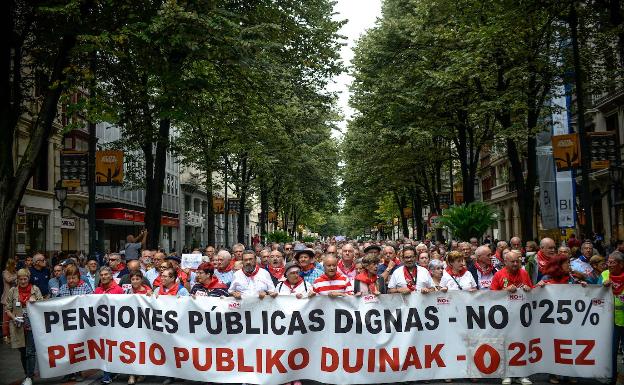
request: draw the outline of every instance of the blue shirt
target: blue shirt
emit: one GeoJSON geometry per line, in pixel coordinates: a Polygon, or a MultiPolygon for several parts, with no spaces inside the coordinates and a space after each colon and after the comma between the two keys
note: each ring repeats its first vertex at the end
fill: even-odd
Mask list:
{"type": "Polygon", "coordinates": [[[51,275],[49,268],[44,268],[40,270],[34,268],[30,268],[30,272],[31,276],[30,278],[30,282],[35,285],[40,289],[42,296],[46,297],[49,293],[49,282],[51,275]]]}

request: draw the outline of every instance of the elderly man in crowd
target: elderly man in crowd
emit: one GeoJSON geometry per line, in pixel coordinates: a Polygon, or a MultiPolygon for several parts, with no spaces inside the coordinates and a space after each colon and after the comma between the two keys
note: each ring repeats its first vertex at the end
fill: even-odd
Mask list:
{"type": "Polygon", "coordinates": [[[235,272],[228,292],[235,298],[240,299],[243,297],[257,297],[261,299],[268,295],[274,297],[277,295],[274,284],[268,271],[259,267],[255,253],[251,250],[246,250],[242,256],[242,261],[243,265],[242,269],[235,272]]]}
{"type": "Polygon", "coordinates": [[[242,260],[242,256],[245,249],[245,247],[243,244],[239,243],[238,243],[232,246],[232,256],[235,261],[239,261],[242,260]]]}
{"type": "Polygon", "coordinates": [[[348,243],[343,246],[342,251],[342,257],[337,266],[340,273],[348,278],[352,283],[357,273],[355,263],[355,253],[354,246],[350,243],[348,243]]]}
{"type": "Polygon", "coordinates": [[[214,262],[213,259],[215,255],[215,248],[212,246],[208,245],[205,249],[204,252],[204,256],[203,261],[205,262],[209,262],[213,263],[214,262]]]}
{"type": "Polygon", "coordinates": [[[545,270],[551,258],[555,256],[557,252],[556,244],[554,240],[550,238],[543,238],[540,242],[540,244],[538,252],[527,260],[525,269],[534,284],[541,281],[543,276],[545,275],[545,270]]]}
{"type": "Polygon", "coordinates": [[[285,266],[283,256],[281,252],[277,250],[273,250],[269,252],[268,260],[268,264],[266,264],[266,269],[270,274],[273,284],[276,285],[281,281],[285,280],[285,266]]]}
{"type": "Polygon", "coordinates": [[[487,246],[480,246],[475,250],[476,260],[468,268],[472,274],[478,289],[483,290],[489,289],[494,275],[498,270],[492,263],[491,254],[491,249],[487,246]]]}
{"type": "Polygon", "coordinates": [[[324,273],[314,281],[313,288],[314,292],[320,295],[326,295],[330,297],[338,297],[353,294],[353,287],[350,280],[346,275],[342,274],[338,268],[338,262],[335,256],[326,256],[324,259],[324,273]]]}
{"type": "Polygon", "coordinates": [[[214,272],[215,275],[220,281],[229,286],[233,280],[234,270],[234,262],[230,253],[227,250],[223,249],[218,252],[214,258],[215,271],[214,272]]]}
{"type": "Polygon", "coordinates": [[[30,282],[35,285],[39,288],[44,298],[49,297],[49,286],[48,284],[51,277],[51,272],[46,266],[46,259],[44,255],[40,253],[36,253],[32,259],[32,266],[29,270],[30,272],[30,282]]]}

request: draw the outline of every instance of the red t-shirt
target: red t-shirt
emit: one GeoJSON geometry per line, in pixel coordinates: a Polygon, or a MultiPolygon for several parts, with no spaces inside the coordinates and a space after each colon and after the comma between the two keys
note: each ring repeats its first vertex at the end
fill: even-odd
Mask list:
{"type": "Polygon", "coordinates": [[[110,284],[108,288],[109,289],[106,289],[101,285],[96,288],[94,292],[94,294],[123,294],[124,292],[121,286],[119,286],[113,279],[110,284]]]}
{"type": "Polygon", "coordinates": [[[524,269],[520,269],[515,275],[510,275],[506,267],[496,272],[493,278],[491,283],[490,290],[503,290],[507,287],[513,285],[517,287],[524,285],[531,287],[534,287],[528,274],[524,269]]]}

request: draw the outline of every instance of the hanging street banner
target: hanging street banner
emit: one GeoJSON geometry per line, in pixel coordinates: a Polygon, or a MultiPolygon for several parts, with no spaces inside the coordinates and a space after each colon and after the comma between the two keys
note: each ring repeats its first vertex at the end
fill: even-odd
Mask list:
{"type": "Polygon", "coordinates": [[[294,296],[251,298],[240,301],[230,298],[162,296],[158,298],[136,295],[86,295],[58,298],[28,305],[41,377],[48,378],[90,369],[101,369],[109,372],[162,376],[221,383],[281,384],[296,380],[312,379],[325,383],[383,383],[437,379],[523,377],[539,372],[574,377],[606,378],[610,376],[613,317],[613,294],[602,286],[551,285],[526,292],[455,291],[447,293],[351,297],[298,299],[294,296]]]}
{"type": "MultiPolygon", "coordinates": [[[[574,170],[559,171],[559,165],[556,173],[558,228],[575,228],[576,224],[575,183],[574,170]]],[[[569,122],[569,118],[571,102],[569,88],[571,87],[567,84],[565,87],[561,86],[554,93],[560,95],[550,100],[553,106],[552,119],[553,148],[555,148],[556,138],[568,134],[571,130],[569,122]]],[[[578,153],[578,140],[575,144],[578,153]]],[[[580,162],[580,155],[577,160],[580,162]]]]}
{"type": "Polygon", "coordinates": [[[123,167],[124,159],[124,152],[119,150],[104,150],[100,151],[96,151],[95,160],[96,186],[122,186],[124,177],[123,167]]]}
{"type": "Polygon", "coordinates": [[[540,192],[540,212],[542,225],[544,229],[554,229],[558,228],[557,193],[557,188],[552,146],[537,146],[536,153],[540,192]]]}

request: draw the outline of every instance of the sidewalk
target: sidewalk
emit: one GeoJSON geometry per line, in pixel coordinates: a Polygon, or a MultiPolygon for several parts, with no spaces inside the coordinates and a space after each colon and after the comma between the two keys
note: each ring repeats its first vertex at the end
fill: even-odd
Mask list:
{"type": "MultiPolygon", "coordinates": [[[[23,370],[19,358],[19,354],[17,350],[11,349],[9,345],[0,344],[0,385],[20,385],[23,378],[23,370]]],[[[78,384],[83,385],[98,385],[101,372],[99,370],[90,370],[83,373],[84,380],[80,383],[72,382],[61,382],[61,378],[41,379],[35,377],[34,384],[55,384],[74,385],[78,384]]],[[[530,376],[533,381],[534,385],[549,385],[547,376],[543,375],[530,376]]],[[[163,379],[158,377],[150,376],[145,381],[140,383],[144,385],[158,385],[162,384],[163,379]]],[[[591,379],[579,379],[576,385],[599,385],[605,383],[591,379]]],[[[112,383],[116,385],[127,384],[128,375],[121,375],[112,383]]],[[[493,385],[500,384],[500,380],[490,379],[485,379],[478,382],[480,384],[489,384],[493,385]]],[[[473,385],[476,383],[466,382],[462,382],[466,380],[458,380],[453,382],[454,385],[473,385]]],[[[185,381],[179,381],[174,384],[202,384],[201,382],[185,381]]],[[[429,382],[428,385],[448,385],[443,382],[429,382]]],[[[301,381],[305,385],[318,383],[311,381],[301,381]]],[[[621,372],[624,365],[618,360],[621,372]]],[[[561,381],[561,384],[567,384],[567,382],[561,381]]],[[[418,383],[403,383],[407,385],[418,383]]]]}

